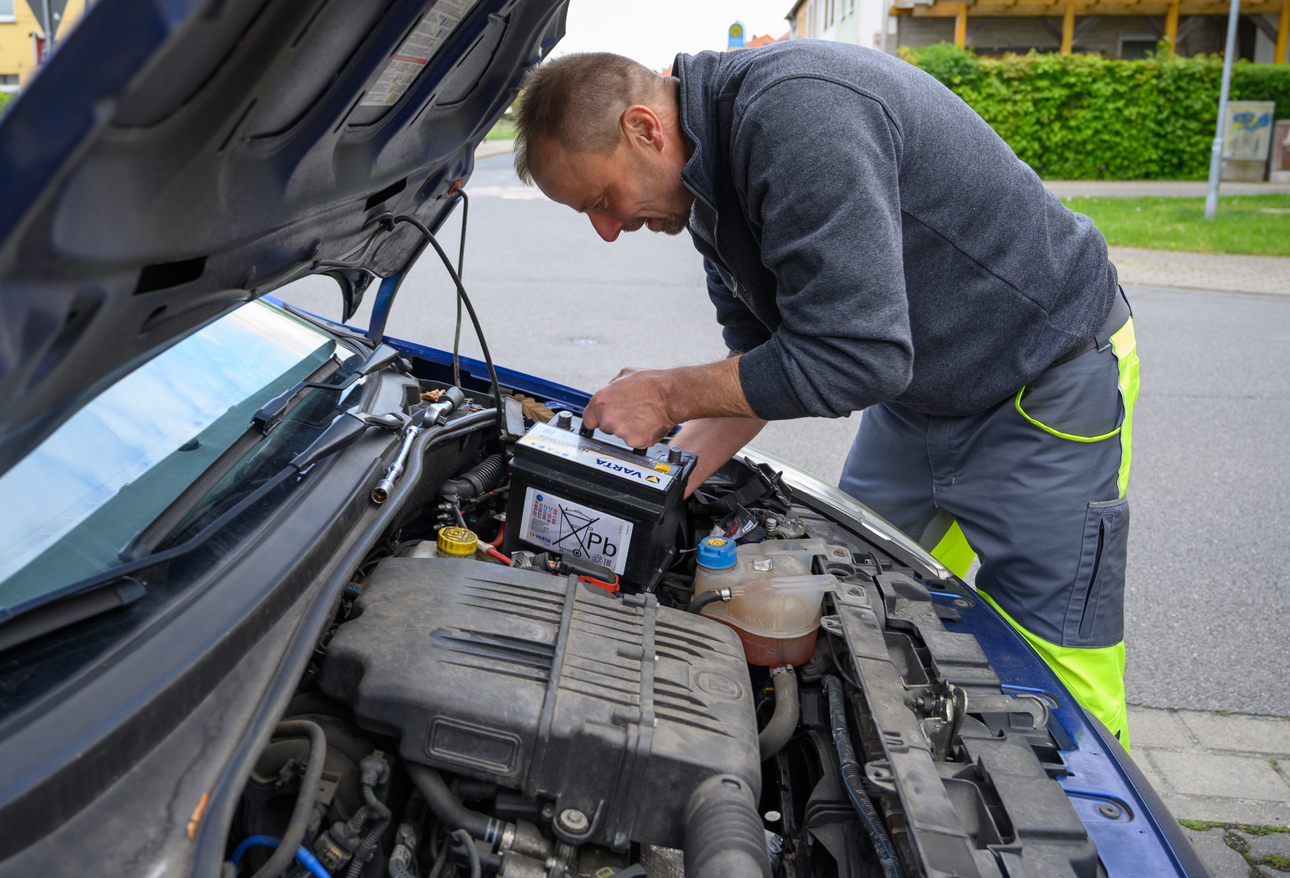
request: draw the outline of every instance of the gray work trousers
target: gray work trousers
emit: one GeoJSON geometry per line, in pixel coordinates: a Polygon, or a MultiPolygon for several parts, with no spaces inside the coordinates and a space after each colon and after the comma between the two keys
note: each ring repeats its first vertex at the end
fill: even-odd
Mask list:
{"type": "Polygon", "coordinates": [[[1102,659],[1074,673],[1098,690],[1119,687],[1109,700],[1123,704],[1123,607],[1129,514],[1126,494],[1132,412],[1137,389],[1136,353],[1131,319],[1118,332],[1100,337],[1095,348],[1050,368],[1019,393],[982,412],[963,417],[930,416],[890,402],[865,409],[839,486],[930,549],[939,545],[955,522],[980,563],[975,583],[1057,671],[1075,695],[1115,732],[1118,711],[1098,708],[1057,664],[1081,665],[1084,651],[1118,650],[1119,680],[1102,659]]]}

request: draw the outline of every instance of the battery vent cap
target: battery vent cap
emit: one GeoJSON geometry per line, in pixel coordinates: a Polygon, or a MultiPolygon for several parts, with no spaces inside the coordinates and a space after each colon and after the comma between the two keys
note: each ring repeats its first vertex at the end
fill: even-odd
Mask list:
{"type": "Polygon", "coordinates": [[[476,550],[478,541],[475,533],[465,528],[457,527],[445,527],[440,530],[437,539],[437,546],[440,551],[450,555],[457,555],[464,556],[473,555],[476,550]]]}
{"type": "Polygon", "coordinates": [[[723,537],[707,537],[700,542],[697,553],[697,563],[701,566],[711,569],[727,569],[735,566],[737,562],[736,545],[733,540],[723,537]]]}

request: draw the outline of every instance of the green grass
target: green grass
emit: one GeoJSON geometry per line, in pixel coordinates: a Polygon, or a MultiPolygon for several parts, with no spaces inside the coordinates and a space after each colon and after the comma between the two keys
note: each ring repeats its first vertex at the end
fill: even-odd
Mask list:
{"type": "Polygon", "coordinates": [[[1204,198],[1158,197],[1128,198],[1100,197],[1069,197],[1061,200],[1072,210],[1090,216],[1111,245],[1163,250],[1256,255],[1290,256],[1290,194],[1221,197],[1215,220],[1204,220],[1204,198]]]}
{"type": "Polygon", "coordinates": [[[514,139],[514,132],[515,128],[514,123],[502,118],[486,135],[486,140],[491,140],[514,139]]]}

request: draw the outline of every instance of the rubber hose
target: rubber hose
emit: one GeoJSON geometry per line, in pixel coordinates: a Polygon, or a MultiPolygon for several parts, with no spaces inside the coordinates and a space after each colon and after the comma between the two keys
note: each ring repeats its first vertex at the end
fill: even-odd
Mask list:
{"type": "Polygon", "coordinates": [[[764,828],[756,807],[756,799],[747,782],[733,775],[715,775],[702,783],[691,796],[687,805],[683,850],[684,856],[684,873],[687,878],[748,878],[759,875],[763,878],[770,878],[771,871],[764,828]]]}
{"type": "Polygon", "coordinates": [[[775,695],[774,711],[771,718],[759,735],[759,743],[760,757],[763,762],[774,756],[789,741],[797,727],[800,711],[796,671],[790,666],[782,666],[771,671],[775,695]]]}
{"type": "Polygon", "coordinates": [[[439,493],[446,498],[460,498],[476,496],[490,490],[501,482],[506,470],[506,457],[501,454],[493,454],[458,478],[446,481],[440,486],[439,493]]]}
{"type": "Polygon", "coordinates": [[[698,614],[705,607],[713,603],[724,600],[722,589],[711,589],[694,596],[687,606],[688,612],[698,614]]]}
{"type": "Polygon", "coordinates": [[[452,792],[436,770],[412,763],[407,763],[406,768],[415,785],[425,799],[431,810],[443,823],[452,829],[464,829],[471,835],[493,845],[500,836],[506,824],[491,817],[465,808],[452,792]]]}
{"type": "Polygon", "coordinates": [[[315,802],[324,766],[327,748],[326,737],[321,727],[315,723],[304,720],[294,720],[279,723],[274,730],[274,737],[308,737],[311,743],[308,761],[290,820],[277,848],[264,865],[251,878],[279,878],[295,858],[295,853],[301,846],[315,802]]]}
{"type": "Polygon", "coordinates": [[[863,786],[859,766],[850,737],[842,696],[842,684],[836,676],[825,676],[824,685],[828,695],[832,732],[846,787],[850,798],[860,817],[868,837],[882,867],[884,878],[900,878],[892,843],[873,804],[863,786]]]}

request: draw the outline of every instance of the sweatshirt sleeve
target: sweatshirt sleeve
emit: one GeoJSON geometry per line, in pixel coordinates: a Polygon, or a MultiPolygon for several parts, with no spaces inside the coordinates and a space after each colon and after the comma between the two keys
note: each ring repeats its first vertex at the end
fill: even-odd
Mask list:
{"type": "Polygon", "coordinates": [[[739,354],[753,349],[764,343],[770,338],[770,334],[765,327],[739,299],[730,291],[715,264],[706,257],[703,261],[709,297],[715,307],[718,322],[722,327],[723,339],[731,354],[739,354]]]}
{"type": "Polygon", "coordinates": [[[899,182],[900,131],[879,101],[852,88],[822,78],[798,77],[772,84],[751,100],[735,125],[730,168],[747,217],[761,239],[761,260],[776,279],[776,306],[783,320],[767,341],[746,352],[740,362],[740,382],[751,408],[763,419],[781,419],[808,416],[837,417],[898,396],[911,382],[914,357],[904,280],[899,182]]]}

